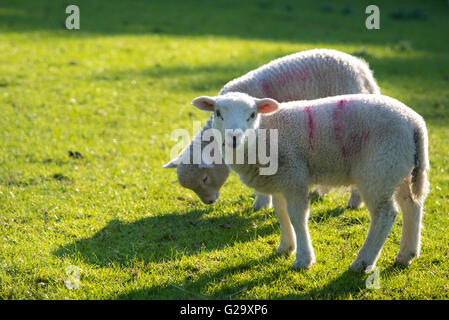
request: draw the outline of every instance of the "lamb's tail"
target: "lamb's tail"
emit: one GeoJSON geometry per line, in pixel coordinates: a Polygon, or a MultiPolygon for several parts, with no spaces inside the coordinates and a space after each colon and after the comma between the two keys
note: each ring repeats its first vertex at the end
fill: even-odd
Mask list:
{"type": "Polygon", "coordinates": [[[414,133],[415,152],[414,161],[414,168],[411,174],[412,176],[411,182],[412,184],[412,192],[415,199],[421,202],[425,199],[429,191],[428,172],[430,168],[428,154],[428,141],[427,130],[423,120],[422,124],[415,128],[414,133]]]}

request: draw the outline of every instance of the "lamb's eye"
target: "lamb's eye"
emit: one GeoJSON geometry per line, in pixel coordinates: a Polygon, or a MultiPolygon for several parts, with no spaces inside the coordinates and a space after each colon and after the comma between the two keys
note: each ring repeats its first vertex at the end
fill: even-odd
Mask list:
{"type": "Polygon", "coordinates": [[[222,118],[223,119],[221,114],[219,110],[216,110],[216,116],[222,118]]]}
{"type": "Polygon", "coordinates": [[[246,120],[248,121],[251,119],[254,119],[256,114],[256,112],[252,112],[254,113],[251,113],[250,117],[246,120]]]}
{"type": "Polygon", "coordinates": [[[202,180],[204,184],[207,182],[208,178],[208,176],[205,176],[202,180]]]}

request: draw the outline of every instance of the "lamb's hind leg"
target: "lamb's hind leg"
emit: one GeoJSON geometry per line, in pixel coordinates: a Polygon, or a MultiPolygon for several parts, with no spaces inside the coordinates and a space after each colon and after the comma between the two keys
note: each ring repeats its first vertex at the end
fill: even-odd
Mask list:
{"type": "Polygon", "coordinates": [[[414,257],[418,257],[420,252],[420,239],[421,223],[423,211],[423,207],[421,203],[413,198],[410,186],[410,176],[403,181],[399,187],[395,198],[401,208],[403,220],[402,228],[402,232],[399,252],[395,260],[395,264],[404,265],[408,265],[414,257]]]}
{"type": "Polygon", "coordinates": [[[316,192],[320,198],[324,198],[331,190],[331,188],[327,186],[323,186],[317,185],[314,190],[314,192],[316,192]]]}
{"type": "Polygon", "coordinates": [[[271,208],[272,202],[272,197],[269,195],[267,195],[256,192],[256,198],[252,206],[255,210],[258,210],[267,208],[271,208]]]}
{"type": "Polygon", "coordinates": [[[371,269],[375,266],[383,246],[394,222],[397,212],[391,195],[388,197],[379,197],[376,199],[371,199],[365,202],[371,214],[371,222],[368,234],[363,245],[358,254],[357,258],[351,263],[350,268],[354,271],[359,272],[371,269]]]}
{"type": "Polygon", "coordinates": [[[296,247],[294,231],[288,215],[286,205],[286,201],[284,197],[280,194],[276,195],[273,195],[273,205],[277,216],[280,223],[281,235],[280,243],[276,251],[277,254],[289,254],[294,251],[296,247]]]}
{"type": "MultiPolygon", "coordinates": [[[[352,186],[351,191],[351,195],[347,205],[347,208],[355,209],[360,208],[362,204],[362,200],[360,195],[356,188],[352,186]]],[[[320,199],[321,198],[325,197],[330,191],[332,189],[326,186],[321,186],[317,185],[314,191],[315,192],[319,195],[320,199]]]]}
{"type": "Polygon", "coordinates": [[[356,209],[360,207],[362,203],[362,201],[361,197],[359,193],[355,187],[354,186],[351,190],[351,194],[347,207],[349,208],[356,209]]]}

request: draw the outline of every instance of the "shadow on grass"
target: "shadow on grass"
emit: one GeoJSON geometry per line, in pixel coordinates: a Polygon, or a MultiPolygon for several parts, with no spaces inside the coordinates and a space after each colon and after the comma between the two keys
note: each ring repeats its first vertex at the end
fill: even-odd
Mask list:
{"type": "Polygon", "coordinates": [[[357,273],[349,269],[340,274],[335,278],[327,282],[324,286],[312,288],[312,289],[306,292],[302,293],[283,295],[278,298],[287,299],[343,299],[348,298],[357,294],[365,288],[365,280],[367,275],[363,273],[357,273]]]}
{"type": "Polygon", "coordinates": [[[260,265],[265,266],[271,263],[279,263],[278,259],[284,259],[272,253],[261,259],[250,259],[246,260],[241,263],[231,266],[227,266],[215,272],[207,272],[189,278],[185,278],[182,284],[174,284],[168,281],[163,283],[154,283],[154,285],[143,289],[133,290],[121,295],[111,298],[114,299],[227,299],[234,298],[243,292],[249,289],[256,284],[258,280],[252,279],[245,281],[232,281],[232,277],[242,273],[260,265]],[[209,295],[204,293],[211,284],[219,284],[219,289],[215,291],[213,295],[209,295]]]}
{"type": "MultiPolygon", "coordinates": [[[[114,299],[220,299],[218,300],[244,298],[246,292],[257,286],[275,287],[281,278],[285,278],[285,274],[289,274],[291,264],[278,266],[287,259],[291,258],[279,257],[273,253],[267,256],[263,259],[253,259],[234,266],[223,268],[216,272],[212,273],[205,273],[199,276],[194,276],[186,277],[181,284],[174,284],[168,281],[163,283],[158,283],[143,289],[133,290],[110,298],[114,299]],[[246,280],[233,281],[233,277],[252,268],[265,268],[268,270],[274,270],[269,264],[276,264],[276,271],[263,273],[267,275],[260,277],[245,277],[246,280]],[[209,295],[205,293],[213,284],[215,287],[213,294],[209,295]]],[[[327,282],[324,286],[314,287],[311,289],[296,288],[297,293],[282,294],[278,294],[266,297],[269,299],[312,300],[310,299],[343,299],[355,296],[365,288],[365,280],[367,275],[363,273],[356,273],[350,270],[346,270],[335,278],[327,282]]],[[[306,276],[309,271],[299,270],[301,271],[291,271],[302,273],[306,276]]]]}
{"type": "Polygon", "coordinates": [[[315,223],[319,223],[327,220],[330,218],[335,218],[341,216],[344,212],[349,210],[349,209],[342,207],[338,207],[333,209],[320,211],[319,213],[312,213],[310,220],[314,222],[315,223]]]}
{"type": "Polygon", "coordinates": [[[265,214],[257,214],[250,209],[238,216],[234,215],[219,217],[207,217],[207,213],[213,209],[201,210],[194,209],[182,214],[175,212],[159,214],[130,223],[114,220],[110,221],[105,227],[89,238],[77,240],[73,243],[63,246],[56,250],[54,254],[59,257],[70,256],[79,256],[87,263],[105,266],[113,262],[125,266],[129,264],[131,260],[136,259],[145,262],[157,262],[172,259],[176,259],[182,256],[195,254],[201,251],[210,251],[230,246],[237,242],[253,241],[255,236],[264,236],[278,230],[277,222],[265,223],[270,217],[265,214]]]}
{"type": "Polygon", "coordinates": [[[187,0],[176,0],[154,1],[136,0],[124,1],[112,0],[108,1],[94,0],[61,1],[47,0],[36,2],[25,0],[5,0],[0,6],[0,30],[5,32],[36,31],[58,31],[62,34],[69,36],[128,34],[154,34],[186,36],[205,36],[210,35],[257,39],[268,39],[277,41],[343,43],[347,38],[356,43],[375,43],[383,45],[386,38],[393,39],[412,28],[428,29],[428,35],[437,39],[444,39],[444,28],[433,28],[433,23],[443,21],[447,18],[443,13],[447,8],[443,1],[429,4],[415,0],[408,3],[411,9],[419,7],[428,13],[428,19],[418,21],[394,20],[386,13],[393,13],[398,9],[398,5],[386,0],[380,0],[376,3],[385,15],[384,25],[394,24],[394,28],[383,27],[375,32],[368,32],[365,28],[365,13],[366,3],[353,1],[349,4],[345,2],[336,3],[331,10],[325,10],[322,2],[310,1],[294,1],[254,0],[250,1],[226,0],[209,1],[187,0]],[[66,29],[65,21],[68,16],[64,11],[69,4],[76,4],[80,9],[80,29],[74,32],[66,29]],[[343,6],[350,7],[350,14],[342,12],[343,6]]]}
{"type": "MultiPolygon", "coordinates": [[[[76,257],[87,263],[104,267],[114,263],[128,268],[134,260],[145,263],[154,262],[174,261],[182,257],[196,254],[200,252],[219,250],[239,243],[252,241],[259,236],[263,237],[279,230],[277,222],[265,213],[260,214],[249,209],[240,215],[217,217],[207,217],[213,209],[199,210],[194,209],[185,213],[173,212],[153,216],[129,223],[113,220],[90,238],[82,239],[61,247],[52,253],[59,257],[76,257]],[[267,218],[274,222],[267,223],[267,218]]],[[[131,291],[112,298],[117,299],[233,299],[257,286],[273,286],[290,271],[293,256],[288,257],[275,255],[274,250],[260,258],[251,258],[232,266],[226,265],[217,271],[211,272],[198,269],[178,271],[187,274],[182,284],[167,281],[159,282],[145,288],[131,291]],[[275,270],[263,272],[261,277],[244,277],[245,280],[233,281],[232,277],[237,276],[252,269],[275,270]],[[217,289],[211,295],[205,294],[211,284],[215,284],[217,289]]],[[[363,276],[348,270],[319,288],[305,289],[297,289],[297,293],[273,296],[269,298],[295,299],[344,298],[359,292],[362,285],[363,276]]],[[[326,213],[326,219],[339,216],[345,209],[339,208],[326,213]]],[[[297,271],[306,274],[308,271],[297,271]]]]}

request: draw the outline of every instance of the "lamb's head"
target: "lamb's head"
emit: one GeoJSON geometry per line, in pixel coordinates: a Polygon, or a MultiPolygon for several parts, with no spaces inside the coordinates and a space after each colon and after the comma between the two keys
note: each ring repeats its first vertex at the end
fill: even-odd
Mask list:
{"type": "Polygon", "coordinates": [[[229,174],[229,168],[224,164],[203,165],[178,163],[176,159],[163,166],[166,168],[177,168],[177,174],[180,185],[186,188],[190,189],[196,193],[203,203],[208,204],[214,203],[219,198],[219,191],[227,179],[229,174]]]}
{"type": "Polygon", "coordinates": [[[263,114],[275,112],[279,106],[278,102],[269,98],[258,99],[242,93],[233,92],[215,97],[203,96],[195,98],[192,103],[198,108],[204,111],[214,112],[213,128],[220,132],[223,142],[234,149],[238,148],[244,144],[248,130],[259,128],[260,120],[260,114],[263,114]]]}

